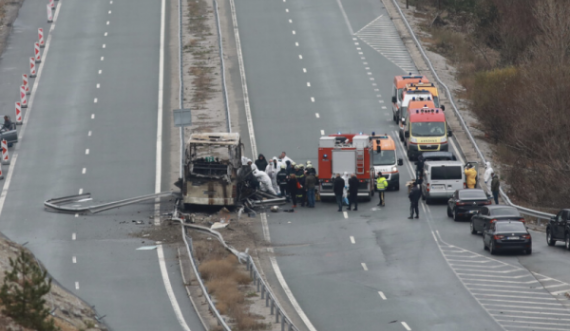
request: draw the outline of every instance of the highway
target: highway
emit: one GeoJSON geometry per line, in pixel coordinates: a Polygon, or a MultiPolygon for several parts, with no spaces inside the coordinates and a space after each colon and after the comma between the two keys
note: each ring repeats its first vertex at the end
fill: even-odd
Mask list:
{"type": "MultiPolygon", "coordinates": [[[[30,97],[33,103],[25,114],[25,124],[20,129],[20,141],[12,151],[12,164],[3,167],[5,175],[0,202],[0,230],[11,239],[30,248],[62,285],[94,306],[112,330],[203,330],[184,290],[175,250],[167,246],[141,252],[135,249],[154,243],[134,237],[144,226],[134,224],[131,220],[143,220],[146,224],[154,213],[154,204],[132,206],[91,216],[68,215],[45,212],[43,203],[46,199],[86,192],[91,192],[96,202],[107,202],[155,192],[169,187],[170,183],[160,185],[162,157],[157,151],[157,138],[161,139],[157,118],[162,101],[159,97],[159,78],[163,78],[161,48],[169,36],[161,33],[161,29],[166,1],[140,0],[71,1],[59,0],[53,25],[46,24],[46,2],[31,0],[24,2],[0,63],[0,103],[6,113],[12,115],[22,74],[28,72],[28,65],[39,26],[44,29],[48,44],[42,52],[46,57],[39,68],[38,77],[30,82],[36,88],[30,97]]],[[[158,140],[160,146],[169,142],[158,140]]]]}
{"type": "MultiPolygon", "coordinates": [[[[371,202],[360,204],[358,212],[337,213],[334,203],[321,203],[311,210],[299,207],[295,214],[281,213],[267,215],[267,222],[278,265],[285,280],[273,287],[286,286],[298,305],[292,305],[304,321],[303,330],[438,330],[569,330],[568,299],[563,294],[570,289],[568,253],[561,247],[546,247],[543,233],[533,232],[533,254],[529,256],[509,254],[491,257],[483,248],[481,237],[469,234],[469,222],[455,222],[446,216],[446,203],[420,206],[420,220],[408,220],[409,206],[406,189],[388,193],[386,207],[376,207],[377,197],[371,202]]],[[[413,64],[380,1],[362,0],[346,1],[316,1],[286,0],[265,1],[241,0],[235,3],[255,137],[258,152],[270,157],[284,151],[299,164],[311,160],[315,165],[320,135],[340,132],[389,133],[397,140],[390,107],[392,77],[414,70],[413,64]]],[[[413,164],[407,161],[402,146],[398,143],[399,156],[406,160],[400,168],[402,185],[411,178],[413,164]]],[[[241,136],[248,137],[253,133],[244,128],[241,136]]]]}

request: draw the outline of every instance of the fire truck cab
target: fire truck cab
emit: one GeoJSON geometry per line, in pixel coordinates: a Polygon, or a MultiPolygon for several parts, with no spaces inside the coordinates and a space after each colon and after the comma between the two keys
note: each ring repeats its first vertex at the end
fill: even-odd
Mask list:
{"type": "Polygon", "coordinates": [[[371,158],[372,147],[372,143],[368,135],[358,134],[343,134],[339,134],[320,137],[318,156],[319,163],[320,193],[321,197],[334,197],[333,182],[337,174],[343,175],[345,172],[349,174],[355,173],[359,181],[358,196],[370,199],[374,192],[374,169],[371,158]]]}

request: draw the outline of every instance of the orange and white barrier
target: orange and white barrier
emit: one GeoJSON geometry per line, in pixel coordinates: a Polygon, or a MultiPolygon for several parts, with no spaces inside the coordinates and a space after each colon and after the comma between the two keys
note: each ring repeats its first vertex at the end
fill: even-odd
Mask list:
{"type": "Polygon", "coordinates": [[[48,4],[52,10],[55,10],[55,5],[54,0],[49,0],[49,4],[48,4]]]}
{"type": "Polygon", "coordinates": [[[20,88],[20,92],[21,106],[23,108],[27,108],[28,106],[27,97],[25,89],[26,88],[22,85],[20,88]]]}
{"type": "Polygon", "coordinates": [[[18,102],[16,102],[15,105],[15,111],[16,117],[15,115],[17,125],[21,125],[23,122],[22,115],[21,104],[18,102]]]}
{"type": "Polygon", "coordinates": [[[53,21],[53,13],[51,8],[49,4],[47,6],[47,21],[48,23],[52,23],[53,21]]]}
{"type": "Polygon", "coordinates": [[[27,74],[23,74],[22,78],[23,80],[23,86],[25,86],[25,90],[27,95],[30,95],[30,90],[28,80],[28,76],[27,74]]]}
{"type": "Polygon", "coordinates": [[[38,40],[41,48],[43,48],[45,47],[45,43],[43,30],[42,28],[38,28],[38,40]]]}
{"type": "Polygon", "coordinates": [[[39,42],[36,42],[34,45],[34,51],[35,61],[36,63],[40,63],[41,61],[41,54],[39,42]]]}
{"type": "Polygon", "coordinates": [[[1,163],[4,164],[10,164],[10,159],[8,151],[8,145],[6,140],[4,138],[1,142],[2,154],[2,159],[1,163]]]}
{"type": "Polygon", "coordinates": [[[35,78],[36,76],[36,68],[35,61],[34,57],[30,57],[30,78],[35,78]]]}

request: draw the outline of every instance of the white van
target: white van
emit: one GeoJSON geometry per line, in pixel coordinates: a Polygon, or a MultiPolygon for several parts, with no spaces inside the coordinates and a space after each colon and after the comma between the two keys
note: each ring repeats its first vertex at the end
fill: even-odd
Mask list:
{"type": "Polygon", "coordinates": [[[429,204],[434,199],[449,199],[455,191],[466,187],[465,180],[465,176],[463,164],[459,161],[428,161],[424,163],[423,177],[422,175],[423,180],[421,185],[422,197],[429,204]]]}

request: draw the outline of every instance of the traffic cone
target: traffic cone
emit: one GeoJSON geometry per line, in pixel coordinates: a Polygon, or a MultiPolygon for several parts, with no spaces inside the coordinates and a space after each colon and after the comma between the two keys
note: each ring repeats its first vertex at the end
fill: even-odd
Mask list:
{"type": "Polygon", "coordinates": [[[35,78],[36,76],[36,67],[34,57],[30,57],[30,78],[35,78]]]}
{"type": "Polygon", "coordinates": [[[41,53],[40,49],[39,42],[36,42],[34,45],[35,62],[38,63],[42,62],[41,61],[41,53]]]}
{"type": "Polygon", "coordinates": [[[30,90],[28,82],[28,78],[27,74],[23,74],[23,86],[25,86],[25,90],[27,95],[30,95],[30,90]]]}
{"type": "Polygon", "coordinates": [[[23,123],[22,116],[21,104],[18,102],[16,102],[15,105],[16,120],[16,124],[20,125],[23,123]]]}
{"type": "Polygon", "coordinates": [[[28,106],[27,98],[24,85],[20,87],[20,91],[21,107],[23,108],[27,108],[28,106]]]}
{"type": "Polygon", "coordinates": [[[41,48],[43,48],[45,47],[45,43],[43,30],[42,28],[38,28],[38,40],[41,48]]]}
{"type": "Polygon", "coordinates": [[[10,164],[10,159],[8,151],[8,145],[6,140],[4,138],[1,142],[2,154],[2,159],[1,164],[10,164]]]}
{"type": "Polygon", "coordinates": [[[48,23],[52,23],[53,21],[53,14],[52,9],[51,9],[49,4],[45,6],[47,6],[47,21],[48,23]]]}

